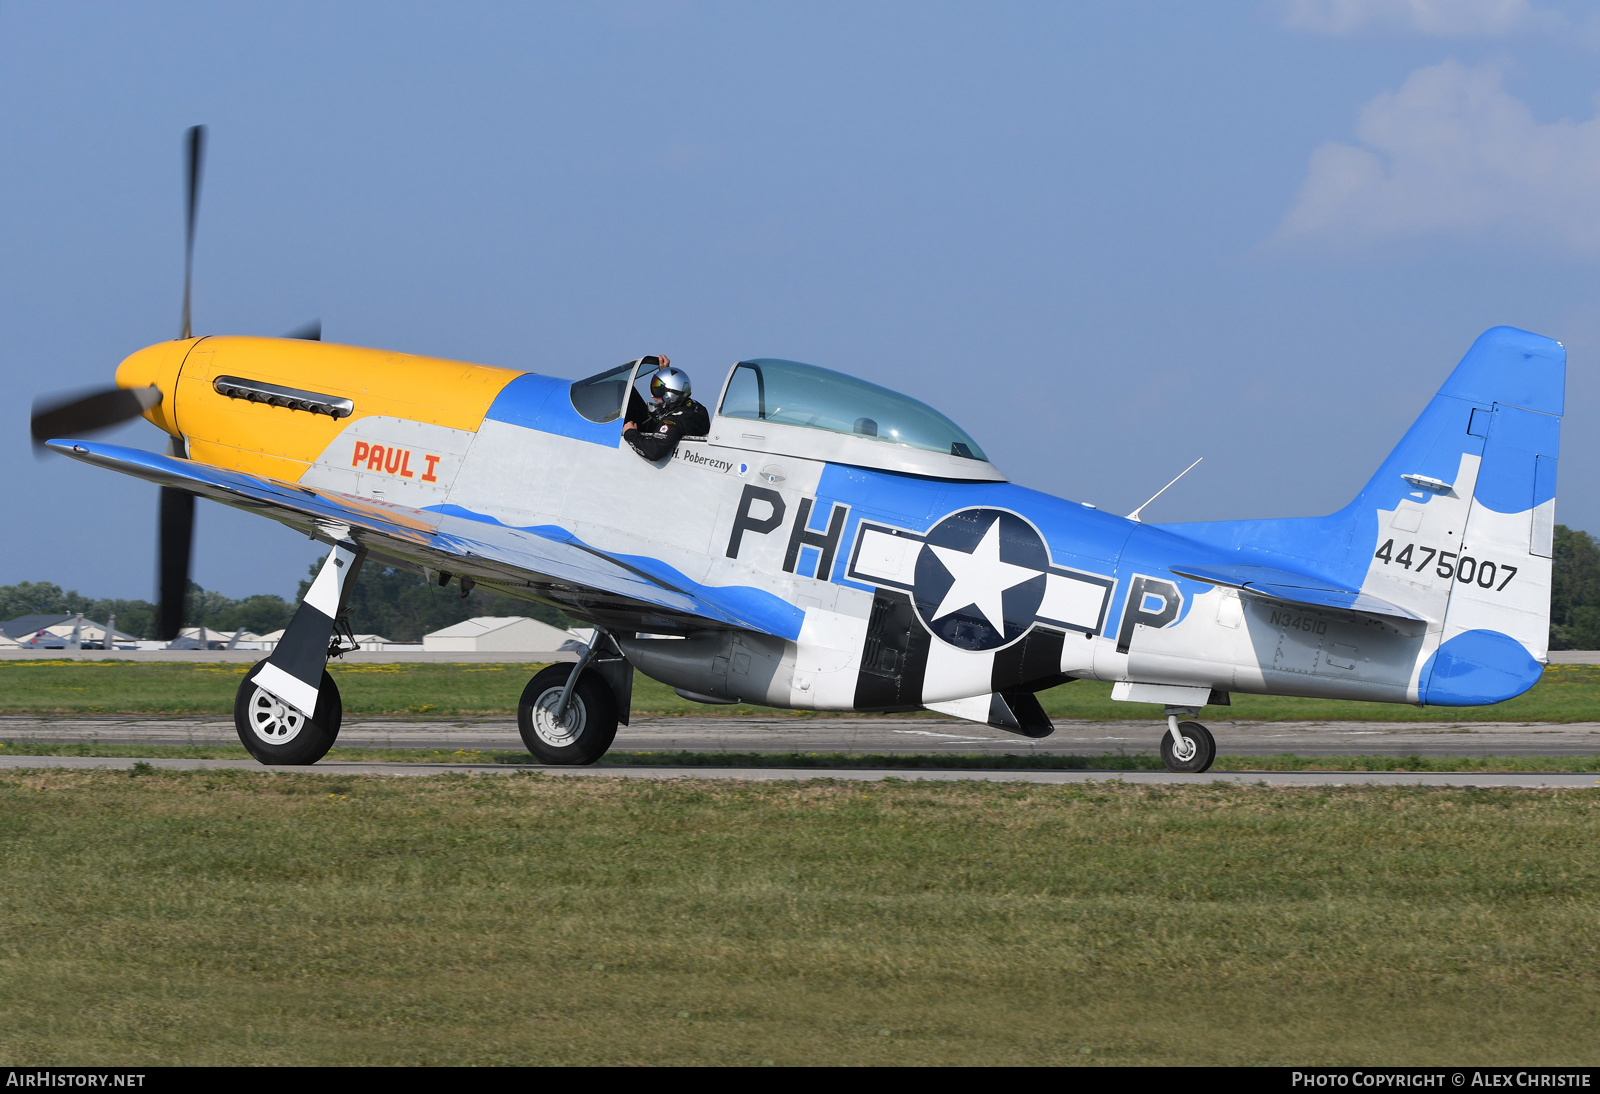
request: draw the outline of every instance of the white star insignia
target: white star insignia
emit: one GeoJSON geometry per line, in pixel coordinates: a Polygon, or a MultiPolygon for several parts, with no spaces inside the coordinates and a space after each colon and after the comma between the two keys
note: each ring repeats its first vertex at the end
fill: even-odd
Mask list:
{"type": "Polygon", "coordinates": [[[972,604],[997,632],[1005,633],[1003,592],[1039,576],[1040,571],[1003,562],[999,557],[1001,520],[996,518],[971,554],[931,544],[927,546],[955,579],[933,615],[934,621],[972,604]]]}

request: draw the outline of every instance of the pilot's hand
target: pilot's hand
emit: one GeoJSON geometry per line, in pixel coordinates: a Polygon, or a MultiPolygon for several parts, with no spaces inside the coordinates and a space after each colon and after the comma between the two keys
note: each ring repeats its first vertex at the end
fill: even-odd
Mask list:
{"type": "Polygon", "coordinates": [[[637,428],[636,423],[631,421],[627,421],[624,426],[622,431],[624,434],[629,431],[637,428]]]}

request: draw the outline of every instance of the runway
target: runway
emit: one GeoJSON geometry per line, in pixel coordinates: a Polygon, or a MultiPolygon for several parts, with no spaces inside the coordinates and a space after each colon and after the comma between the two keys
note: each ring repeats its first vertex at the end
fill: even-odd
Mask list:
{"type": "MultiPolygon", "coordinates": [[[[948,718],[824,717],[687,717],[638,719],[618,731],[614,749],[629,751],[755,752],[1105,754],[1154,752],[1163,728],[1154,722],[1061,722],[1052,736],[1035,740],[948,718]]],[[[1457,756],[1571,756],[1600,754],[1600,722],[1560,723],[1210,722],[1221,756],[1269,755],[1287,752],[1310,756],[1384,755],[1457,756]]],[[[54,718],[0,716],[0,740],[15,752],[31,741],[223,745],[238,744],[232,720],[209,718],[81,717],[54,718]]],[[[511,720],[411,721],[347,720],[338,741],[347,746],[459,750],[525,750],[511,720]]]]}
{"type": "Polygon", "coordinates": [[[270,768],[245,760],[158,759],[142,761],[130,758],[0,756],[0,770],[131,770],[136,763],[146,763],[159,770],[239,770],[299,775],[346,776],[510,775],[527,772],[560,777],[604,777],[638,779],[716,779],[770,782],[790,782],[814,780],[939,782],[968,781],[1057,785],[1112,782],[1133,785],[1204,785],[1217,783],[1284,787],[1407,786],[1550,789],[1592,789],[1600,786],[1596,773],[1551,773],[1287,772],[1211,772],[1196,775],[1155,772],[859,769],[604,766],[559,768],[505,764],[451,764],[324,761],[307,768],[270,768]]]}

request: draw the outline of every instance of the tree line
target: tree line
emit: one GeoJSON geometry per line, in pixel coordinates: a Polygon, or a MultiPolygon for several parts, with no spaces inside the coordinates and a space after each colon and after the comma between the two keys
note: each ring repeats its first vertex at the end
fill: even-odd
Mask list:
{"type": "Polygon", "coordinates": [[[1600,544],[1588,533],[1557,524],[1555,531],[1550,636],[1550,649],[1600,650],[1600,544]]]}
{"type": "MultiPolygon", "coordinates": [[[[422,635],[476,616],[529,616],[558,627],[572,626],[574,622],[555,608],[476,588],[464,599],[455,588],[440,588],[412,572],[367,564],[359,576],[348,607],[353,631],[378,634],[397,642],[420,642],[422,635]]],[[[1550,636],[1550,649],[1600,649],[1600,544],[1588,533],[1557,524],[1555,531],[1550,636]]],[[[145,600],[90,598],[42,581],[0,587],[0,621],[30,614],[77,614],[102,622],[114,613],[118,630],[142,638],[153,637],[156,606],[145,600]]],[[[259,635],[286,627],[295,605],[278,596],[264,594],[233,600],[191,582],[185,610],[185,625],[230,632],[241,627],[259,635]]],[[[302,581],[297,597],[304,595],[311,578],[302,581]]],[[[308,570],[312,578],[320,567],[319,561],[308,570]]]]}
{"type": "MultiPolygon", "coordinates": [[[[396,642],[421,642],[422,635],[477,616],[529,616],[563,629],[575,623],[554,607],[514,598],[478,587],[463,599],[455,587],[441,588],[414,573],[368,563],[358,577],[347,608],[353,632],[379,635],[396,642]]],[[[146,600],[90,598],[48,582],[24,582],[0,588],[0,621],[31,614],[84,616],[102,623],[115,614],[117,630],[144,639],[154,638],[157,606],[146,600]]],[[[233,631],[241,627],[258,635],[285,628],[297,605],[276,595],[260,594],[235,600],[191,582],[186,600],[183,626],[204,626],[212,630],[233,631]]],[[[296,600],[304,596],[311,578],[301,581],[296,600]]],[[[318,561],[308,571],[313,578],[322,563],[318,561]]]]}

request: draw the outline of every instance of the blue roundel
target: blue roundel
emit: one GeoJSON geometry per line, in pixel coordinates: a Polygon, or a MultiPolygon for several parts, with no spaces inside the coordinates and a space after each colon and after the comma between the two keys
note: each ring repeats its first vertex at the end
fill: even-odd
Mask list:
{"type": "Polygon", "coordinates": [[[949,644],[968,651],[994,650],[1021,637],[1032,626],[1045,592],[1050,555],[1038,530],[1020,517],[1002,510],[980,508],[961,511],[943,519],[928,532],[916,562],[913,600],[920,617],[934,635],[949,644]]]}

